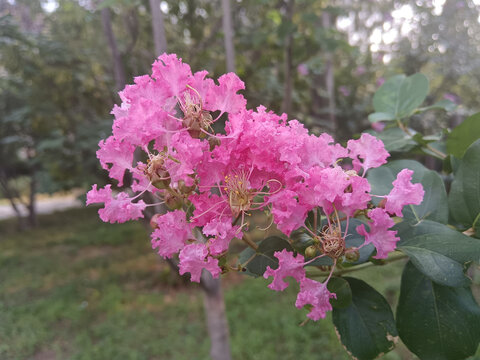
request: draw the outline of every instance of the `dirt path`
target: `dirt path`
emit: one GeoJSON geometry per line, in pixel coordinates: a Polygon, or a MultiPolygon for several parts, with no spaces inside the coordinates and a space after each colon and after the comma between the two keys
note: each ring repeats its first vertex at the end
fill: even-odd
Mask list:
{"type": "MultiPolygon", "coordinates": [[[[37,214],[48,214],[52,213],[56,211],[64,210],[70,208],[79,207],[83,206],[82,202],[78,200],[76,194],[69,195],[57,196],[49,198],[41,198],[37,200],[37,214]]],[[[15,217],[15,213],[11,207],[7,202],[2,202],[0,205],[0,220],[15,217]]],[[[21,210],[24,215],[27,216],[27,211],[24,207],[20,205],[21,210]]]]}

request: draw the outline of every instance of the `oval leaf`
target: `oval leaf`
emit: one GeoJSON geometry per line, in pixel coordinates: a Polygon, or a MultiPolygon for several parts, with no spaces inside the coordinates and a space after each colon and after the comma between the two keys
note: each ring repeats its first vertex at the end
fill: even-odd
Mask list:
{"type": "Polygon", "coordinates": [[[480,340],[480,309],[475,301],[469,288],[462,287],[456,288],[438,285],[423,275],[409,262],[405,267],[402,277],[400,298],[397,310],[397,325],[400,336],[407,347],[421,359],[444,360],[450,360],[463,359],[474,354],[480,340]]]}
{"type": "Polygon", "coordinates": [[[480,235],[480,138],[469,147],[461,160],[453,182],[451,188],[448,201],[452,218],[457,222],[468,228],[474,228],[476,235],[480,235]]]}
{"type": "Polygon", "coordinates": [[[470,145],[478,139],[480,138],[480,112],[471,116],[464,120],[461,124],[454,128],[447,138],[446,144],[448,153],[453,155],[458,158],[462,158],[465,152],[470,145]]]}
{"type": "Polygon", "coordinates": [[[349,284],[344,278],[338,277],[333,277],[328,281],[327,287],[329,291],[336,294],[336,298],[331,298],[330,302],[333,308],[346,308],[351,304],[352,300],[352,292],[349,284]]]}
{"type": "Polygon", "coordinates": [[[376,112],[383,113],[388,113],[392,115],[394,119],[401,119],[409,116],[424,102],[429,90],[429,83],[427,78],[422,74],[418,73],[408,77],[401,75],[395,76],[387,80],[376,92],[373,99],[373,105],[376,112]]]}
{"type": "Polygon", "coordinates": [[[332,316],[332,320],[342,343],[350,354],[360,360],[370,360],[393,349],[397,340],[397,332],[391,308],[383,296],[362,280],[346,277],[344,279],[349,283],[352,294],[352,302],[347,308],[333,308],[332,316]]]}

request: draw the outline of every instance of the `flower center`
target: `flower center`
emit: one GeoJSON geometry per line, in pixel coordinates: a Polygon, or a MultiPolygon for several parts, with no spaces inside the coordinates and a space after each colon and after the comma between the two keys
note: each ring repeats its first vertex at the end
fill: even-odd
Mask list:
{"type": "Polygon", "coordinates": [[[242,212],[248,211],[251,207],[255,192],[255,189],[250,189],[250,184],[248,180],[248,174],[242,171],[240,172],[225,176],[225,183],[224,190],[227,194],[229,199],[229,204],[231,209],[234,214],[238,214],[242,212]]]}
{"type": "Polygon", "coordinates": [[[179,105],[184,115],[182,123],[187,128],[190,135],[194,138],[203,138],[207,135],[203,132],[208,130],[213,122],[213,119],[210,112],[203,110],[203,104],[201,99],[197,92],[194,90],[197,96],[192,96],[189,91],[185,92],[183,101],[179,101],[179,105]]]}
{"type": "Polygon", "coordinates": [[[331,225],[326,231],[322,233],[322,249],[323,253],[333,259],[337,259],[343,255],[345,251],[345,242],[343,236],[342,238],[341,229],[336,225],[331,225]]]}

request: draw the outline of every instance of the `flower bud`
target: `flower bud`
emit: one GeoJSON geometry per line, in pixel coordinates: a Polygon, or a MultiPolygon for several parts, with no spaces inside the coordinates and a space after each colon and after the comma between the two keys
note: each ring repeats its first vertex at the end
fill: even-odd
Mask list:
{"type": "Polygon", "coordinates": [[[305,256],[308,258],[312,258],[316,256],[317,255],[317,251],[316,247],[312,245],[312,246],[307,247],[305,251],[305,256]]]}
{"type": "Polygon", "coordinates": [[[181,208],[183,204],[183,199],[168,192],[167,191],[164,195],[164,200],[167,207],[172,210],[176,210],[181,208]]]}
{"type": "Polygon", "coordinates": [[[186,186],[184,180],[179,180],[178,183],[178,190],[183,194],[189,194],[195,190],[196,186],[196,184],[194,184],[191,186],[186,186]]]}
{"type": "Polygon", "coordinates": [[[345,253],[345,258],[350,262],[354,262],[358,260],[360,256],[359,250],[357,249],[353,251],[349,251],[345,253]]]}
{"type": "Polygon", "coordinates": [[[154,214],[150,220],[150,224],[151,228],[155,230],[156,229],[158,228],[158,224],[157,222],[158,218],[162,215],[160,214],[154,214]]]}

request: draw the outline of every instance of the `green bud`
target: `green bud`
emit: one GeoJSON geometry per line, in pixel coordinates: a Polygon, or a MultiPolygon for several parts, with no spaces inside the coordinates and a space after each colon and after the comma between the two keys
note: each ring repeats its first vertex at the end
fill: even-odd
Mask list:
{"type": "Polygon", "coordinates": [[[346,252],[345,257],[349,262],[354,262],[358,260],[360,256],[359,251],[360,250],[354,250],[356,251],[352,251],[346,252]]]}
{"type": "Polygon", "coordinates": [[[307,247],[305,251],[305,256],[308,258],[312,258],[316,256],[317,255],[317,251],[316,247],[312,245],[312,246],[307,247]]]}

